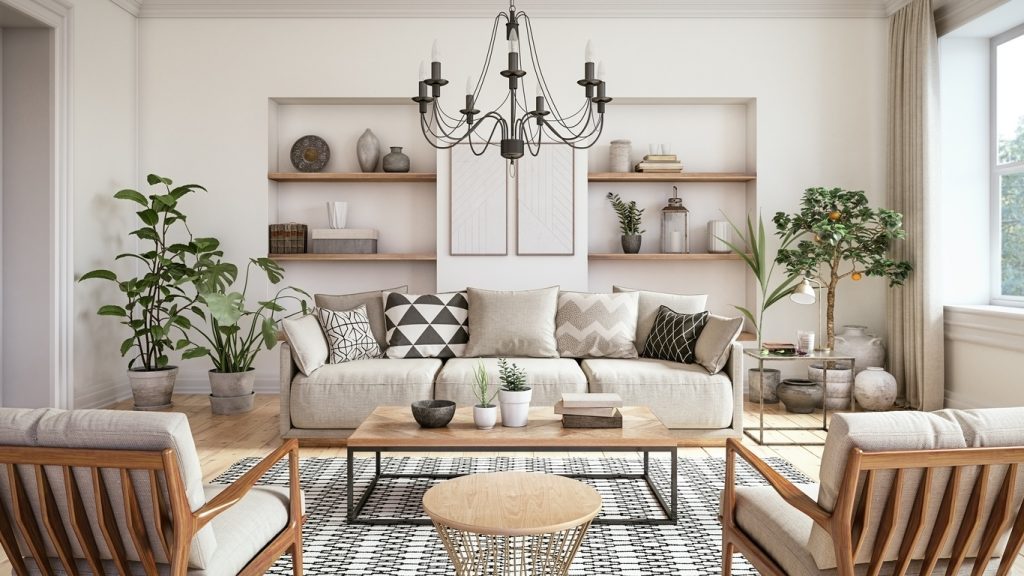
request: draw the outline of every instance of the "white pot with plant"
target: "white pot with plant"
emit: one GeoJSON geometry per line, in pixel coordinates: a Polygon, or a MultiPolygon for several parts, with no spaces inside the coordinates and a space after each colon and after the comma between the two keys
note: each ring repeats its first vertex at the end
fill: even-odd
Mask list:
{"type": "Polygon", "coordinates": [[[477,402],[473,409],[474,423],[478,429],[487,430],[492,429],[496,423],[498,408],[493,402],[494,398],[498,395],[498,391],[491,391],[489,378],[485,367],[482,361],[480,361],[474,371],[474,376],[473,391],[476,398],[477,402]]]}
{"type": "Polygon", "coordinates": [[[501,411],[502,425],[508,427],[522,427],[527,426],[530,403],[532,396],[532,389],[526,385],[526,372],[514,363],[508,363],[506,359],[500,357],[498,361],[499,367],[499,380],[501,387],[499,393],[499,402],[501,411]]]}

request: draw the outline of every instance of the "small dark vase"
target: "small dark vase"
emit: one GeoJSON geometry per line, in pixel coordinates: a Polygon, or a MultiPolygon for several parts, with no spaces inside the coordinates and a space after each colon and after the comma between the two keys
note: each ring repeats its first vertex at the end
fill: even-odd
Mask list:
{"type": "Polygon", "coordinates": [[[810,414],[824,401],[824,390],[821,384],[810,380],[793,378],[784,380],[777,388],[777,395],[789,412],[801,414],[810,414]]]}
{"type": "Polygon", "coordinates": [[[410,169],[410,158],[402,152],[402,147],[390,147],[391,152],[384,156],[382,163],[383,171],[391,173],[407,173],[410,169]]]}
{"type": "Polygon", "coordinates": [[[621,243],[624,254],[635,254],[639,253],[641,245],[642,237],[640,234],[625,234],[621,236],[621,243]]]}

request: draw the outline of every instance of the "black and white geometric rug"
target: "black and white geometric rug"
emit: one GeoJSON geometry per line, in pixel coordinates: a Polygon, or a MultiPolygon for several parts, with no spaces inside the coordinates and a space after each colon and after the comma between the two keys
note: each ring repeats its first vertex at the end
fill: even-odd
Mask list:
{"type": "MultiPolygon", "coordinates": [[[[721,532],[717,515],[725,471],[723,458],[679,458],[679,520],[676,525],[592,525],[572,565],[570,575],[646,576],[650,575],[701,576],[721,573],[721,532]]],[[[346,485],[346,462],[344,458],[303,458],[300,462],[300,479],[305,494],[308,519],[304,527],[304,569],[309,576],[396,576],[449,575],[454,572],[433,526],[386,526],[348,525],[345,519],[346,485]]],[[[643,467],[638,459],[614,458],[404,458],[383,458],[385,473],[474,473],[509,470],[561,473],[641,472],[643,467]]],[[[362,512],[364,517],[422,517],[421,496],[435,482],[427,479],[382,479],[362,512]]],[[[584,480],[599,490],[604,500],[601,517],[634,516],[665,517],[642,480],[584,480]]],[[[373,473],[373,459],[356,459],[356,499],[361,495],[373,473]]],[[[767,458],[769,464],[793,482],[806,483],[811,480],[782,458],[767,458]]],[[[248,457],[234,464],[213,482],[230,483],[260,460],[248,457]]],[[[287,461],[279,463],[261,480],[260,484],[287,486],[287,461]]],[[[651,473],[658,485],[668,487],[669,461],[651,457],[651,473]]],[[[738,485],[762,485],[764,481],[741,462],[737,467],[738,485]]],[[[754,575],[758,573],[739,555],[734,560],[733,575],[754,575]]],[[[291,558],[285,555],[267,574],[291,574],[291,558]]]]}

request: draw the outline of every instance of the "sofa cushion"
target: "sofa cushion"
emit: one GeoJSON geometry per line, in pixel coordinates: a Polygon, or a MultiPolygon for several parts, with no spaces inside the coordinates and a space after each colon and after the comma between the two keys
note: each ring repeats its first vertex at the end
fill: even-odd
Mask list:
{"type": "Polygon", "coordinates": [[[692,314],[705,310],[706,306],[707,295],[686,295],[639,290],[618,286],[613,286],[613,292],[638,292],[638,314],[636,340],[636,346],[639,352],[643,350],[660,306],[664,305],[676,312],[692,314]]]}
{"type": "Polygon", "coordinates": [[[722,373],[711,375],[701,366],[694,364],[683,364],[657,359],[639,358],[635,359],[586,359],[581,362],[581,366],[589,382],[589,391],[593,393],[617,393],[622,397],[625,404],[647,406],[656,414],[667,427],[683,429],[719,429],[731,426],[734,408],[733,387],[728,376],[722,373]]]}
{"type": "Polygon", "coordinates": [[[328,364],[308,376],[296,375],[292,382],[290,398],[290,410],[293,427],[315,429],[355,429],[377,405],[406,405],[416,400],[432,399],[434,379],[442,364],[439,359],[368,359],[338,364],[328,364]]]}
{"type": "MultiPolygon", "coordinates": [[[[527,373],[527,384],[533,389],[531,403],[535,406],[552,406],[559,400],[564,392],[587,392],[587,379],[576,360],[559,358],[508,358],[508,362],[513,362],[527,373]]],[[[482,362],[493,386],[498,386],[498,358],[458,358],[448,360],[436,378],[435,398],[453,400],[460,406],[471,406],[477,404],[472,389],[475,368],[482,362]]]]}
{"type": "Polygon", "coordinates": [[[364,304],[367,308],[367,315],[373,335],[382,349],[387,346],[383,301],[383,291],[389,292],[406,293],[408,288],[406,285],[382,290],[340,295],[314,294],[315,306],[338,311],[343,311],[352,309],[364,304]]]}
{"type": "Polygon", "coordinates": [[[558,286],[535,290],[515,291],[497,291],[468,288],[470,337],[466,352],[466,357],[537,357],[554,358],[558,357],[555,335],[555,323],[558,295],[558,286]]]}
{"type": "MultiPolygon", "coordinates": [[[[324,308],[317,308],[317,316],[325,334],[329,349],[329,363],[336,364],[358,360],[377,358],[381,357],[381,348],[373,336],[370,327],[365,305],[361,305],[351,310],[345,311],[335,311],[324,308]]],[[[308,376],[312,371],[303,371],[308,376]]]]}
{"type": "Polygon", "coordinates": [[[312,313],[298,318],[286,318],[281,321],[281,325],[291,349],[292,357],[297,367],[303,374],[307,375],[327,363],[330,353],[328,344],[317,316],[312,313]]]}
{"type": "Polygon", "coordinates": [[[702,366],[712,374],[718,373],[725,367],[731,351],[732,345],[742,330],[743,318],[728,318],[715,315],[709,315],[706,323],[697,341],[695,349],[695,362],[702,366]]]}
{"type": "Polygon", "coordinates": [[[638,293],[597,294],[574,292],[560,292],[558,298],[555,334],[559,356],[570,358],[600,357],[619,358],[637,358],[635,342],[638,293]]]}
{"type": "Polygon", "coordinates": [[[677,313],[665,306],[661,306],[659,310],[641,355],[642,357],[666,360],[688,364],[694,362],[697,341],[707,321],[708,312],[704,311],[693,314],[677,313]]]}
{"type": "Polygon", "coordinates": [[[48,408],[25,409],[0,407],[0,445],[11,446],[38,446],[37,431],[39,422],[46,413],[52,409],[48,408]]]}
{"type": "Polygon", "coordinates": [[[387,356],[394,359],[417,358],[449,358],[463,356],[468,338],[468,303],[464,292],[437,294],[410,295],[385,291],[385,320],[388,344],[387,356]]]}
{"type": "Polygon", "coordinates": [[[1008,447],[1024,445],[1024,407],[1010,407],[1006,408],[998,408],[967,410],[943,410],[935,413],[950,418],[957,422],[961,428],[967,447],[1008,447]]]}

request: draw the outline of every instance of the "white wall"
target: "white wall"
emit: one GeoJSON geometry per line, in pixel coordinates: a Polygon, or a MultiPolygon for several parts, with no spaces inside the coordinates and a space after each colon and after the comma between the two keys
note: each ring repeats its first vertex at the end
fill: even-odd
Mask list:
{"type": "MultiPolygon", "coordinates": [[[[478,71],[491,22],[479,20],[146,19],[140,22],[141,167],[178,179],[198,182],[211,188],[210,195],[188,207],[193,229],[219,235],[230,258],[238,261],[266,250],[268,98],[277,97],[400,97],[413,95],[419,61],[427,56],[433,37],[443,38],[445,71],[458,95],[466,75],[478,71]]],[[[592,20],[541,19],[533,23],[546,75],[557,96],[576,98],[585,39],[611,38],[600,47],[608,71],[610,95],[640,97],[744,97],[757,99],[758,196],[764,216],[795,209],[803,189],[816,185],[865,189],[876,204],[884,198],[885,21],[881,19],[806,19],[592,20]]],[[[884,326],[884,288],[882,282],[868,281],[840,286],[838,323],[863,323],[880,333],[884,326]]],[[[796,329],[814,324],[815,311],[785,303],[768,312],[768,337],[792,339],[796,329]]],[[[379,267],[317,264],[328,268],[339,292],[366,287],[379,267]]],[[[204,386],[206,362],[187,363],[180,380],[184,386],[204,386]]],[[[268,386],[276,377],[276,355],[265,353],[258,362],[261,382],[268,386]]],[[[550,274],[534,268],[516,279],[526,285],[541,286],[553,283],[550,274]]],[[[630,137],[633,129],[627,125],[605,139],[630,137]]],[[[502,83],[491,78],[490,97],[500,93],[502,83]]],[[[678,141],[687,141],[688,135],[681,129],[678,141]]]]}

